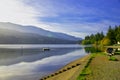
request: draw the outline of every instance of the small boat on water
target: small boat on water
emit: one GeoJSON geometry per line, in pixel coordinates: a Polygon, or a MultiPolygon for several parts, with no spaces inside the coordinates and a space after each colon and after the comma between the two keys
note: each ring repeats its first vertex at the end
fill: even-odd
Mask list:
{"type": "Polygon", "coordinates": [[[50,48],[43,48],[43,51],[50,51],[50,48]]]}

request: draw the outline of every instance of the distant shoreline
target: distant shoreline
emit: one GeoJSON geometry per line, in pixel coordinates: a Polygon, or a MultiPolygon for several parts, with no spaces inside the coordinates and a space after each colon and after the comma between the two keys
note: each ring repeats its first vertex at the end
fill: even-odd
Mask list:
{"type": "Polygon", "coordinates": [[[27,48],[80,48],[84,46],[77,44],[0,44],[0,48],[5,48],[14,49],[18,48],[16,49],[27,48]]]}

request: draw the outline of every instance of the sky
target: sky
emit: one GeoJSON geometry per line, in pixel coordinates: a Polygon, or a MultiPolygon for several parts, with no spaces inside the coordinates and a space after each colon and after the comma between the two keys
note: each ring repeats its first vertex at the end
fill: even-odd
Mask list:
{"type": "Polygon", "coordinates": [[[116,25],[120,25],[120,0],[0,0],[0,22],[9,22],[24,25],[32,25],[48,30],[56,32],[60,32],[72,35],[78,37],[82,37],[83,39],[86,35],[95,34],[95,33],[103,31],[105,33],[110,25],[114,27],[116,25]]]}

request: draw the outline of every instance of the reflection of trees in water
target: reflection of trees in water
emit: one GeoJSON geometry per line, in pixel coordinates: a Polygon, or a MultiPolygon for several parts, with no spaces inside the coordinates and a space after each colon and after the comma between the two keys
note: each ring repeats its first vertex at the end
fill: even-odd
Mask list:
{"type": "Polygon", "coordinates": [[[92,46],[93,47],[86,47],[84,48],[86,53],[91,53],[100,52],[102,51],[98,48],[100,47],[96,47],[92,46]]]}

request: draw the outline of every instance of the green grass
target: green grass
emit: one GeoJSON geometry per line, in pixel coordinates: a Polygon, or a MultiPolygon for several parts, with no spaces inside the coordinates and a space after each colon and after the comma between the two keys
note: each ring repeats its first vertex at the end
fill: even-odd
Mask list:
{"type": "Polygon", "coordinates": [[[118,61],[118,59],[116,57],[112,56],[108,58],[110,59],[108,60],[113,61],[118,61]]]}
{"type": "Polygon", "coordinates": [[[120,55],[120,51],[116,51],[115,54],[116,55],[120,55]]]}
{"type": "Polygon", "coordinates": [[[86,65],[85,66],[85,67],[80,74],[77,79],[78,80],[86,80],[85,76],[91,74],[92,72],[89,67],[89,65],[94,57],[95,57],[96,54],[92,53],[94,54],[91,54],[91,56],[86,65]]]}

